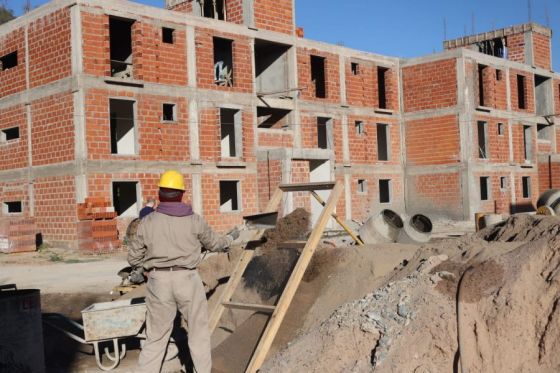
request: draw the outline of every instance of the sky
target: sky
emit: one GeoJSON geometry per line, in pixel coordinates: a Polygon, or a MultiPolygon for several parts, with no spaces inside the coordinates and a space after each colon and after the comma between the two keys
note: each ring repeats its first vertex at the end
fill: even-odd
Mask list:
{"type": "MultiPolygon", "coordinates": [[[[554,71],[560,72],[560,0],[394,0],[390,1],[370,0],[296,0],[296,24],[304,28],[306,38],[342,45],[360,50],[396,57],[418,57],[441,51],[445,37],[452,39],[466,35],[488,31],[531,21],[553,28],[552,57],[554,71]]],[[[18,15],[22,12],[24,0],[1,0],[18,15]]],[[[135,0],[138,2],[163,8],[164,0],[135,0]]],[[[43,5],[48,0],[30,0],[33,7],[43,5]]]]}

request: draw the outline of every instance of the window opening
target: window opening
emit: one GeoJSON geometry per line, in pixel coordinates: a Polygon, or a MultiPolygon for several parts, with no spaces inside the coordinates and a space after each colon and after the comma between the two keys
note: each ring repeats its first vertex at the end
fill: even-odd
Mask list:
{"type": "Polygon", "coordinates": [[[311,61],[311,79],[314,85],[315,89],[315,97],[320,98],[326,98],[326,91],[325,68],[325,57],[313,56],[310,57],[311,61]]]}
{"type": "Polygon", "coordinates": [[[291,46],[257,39],[255,41],[255,76],[258,93],[273,94],[287,97],[289,88],[289,81],[288,52],[291,46]]]}
{"type": "Polygon", "coordinates": [[[14,127],[10,128],[4,129],[0,131],[0,142],[5,142],[18,139],[20,138],[20,134],[19,127],[14,127]]]}
{"type": "Polygon", "coordinates": [[[379,199],[380,203],[390,203],[391,201],[391,195],[390,191],[391,187],[391,180],[387,179],[380,179],[379,182],[379,199]]]}
{"type": "Polygon", "coordinates": [[[378,104],[380,109],[387,109],[387,94],[386,89],[387,91],[386,80],[386,76],[390,69],[382,67],[378,67],[377,69],[378,91],[378,104]]]}
{"type": "Polygon", "coordinates": [[[19,64],[18,63],[17,51],[15,51],[0,57],[0,61],[1,69],[2,71],[10,69],[15,67],[19,64]]]}
{"type": "Polygon", "coordinates": [[[523,126],[524,146],[524,158],[527,162],[528,161],[532,159],[532,137],[531,126],[523,126]]]}
{"type": "Polygon", "coordinates": [[[168,44],[174,44],[174,29],[163,27],[162,30],[162,42],[168,44]]]}
{"type": "Polygon", "coordinates": [[[484,65],[479,64],[478,67],[478,81],[479,85],[478,89],[479,97],[479,106],[486,106],[485,103],[485,71],[488,67],[484,65]]]}
{"type": "Polygon", "coordinates": [[[507,55],[507,50],[505,46],[502,38],[495,38],[490,40],[486,40],[476,43],[478,47],[480,53],[482,53],[493,56],[503,58],[507,55]]]}
{"type": "Polygon", "coordinates": [[[496,69],[496,79],[497,81],[501,81],[503,77],[503,73],[502,70],[496,69]]]}
{"type": "Polygon", "coordinates": [[[257,107],[258,127],[261,128],[276,129],[280,129],[284,128],[288,126],[288,118],[291,111],[289,110],[279,109],[267,107],[257,107]]]}
{"type": "Polygon", "coordinates": [[[109,21],[110,45],[111,76],[120,78],[129,79],[133,78],[133,66],[132,43],[132,26],[134,22],[133,20],[120,19],[111,17],[109,21]]]}
{"type": "Polygon", "coordinates": [[[203,12],[203,16],[207,18],[211,18],[219,20],[226,20],[226,13],[225,0],[200,0],[201,6],[203,12]]]}
{"type": "Polygon", "coordinates": [[[239,181],[225,181],[221,180],[223,181],[219,181],[220,197],[220,212],[226,212],[239,211],[240,209],[239,181]]]}
{"type": "Polygon", "coordinates": [[[162,109],[163,113],[162,117],[163,121],[176,121],[176,105],[174,104],[168,103],[164,103],[162,109]]]}
{"type": "Polygon", "coordinates": [[[367,192],[367,180],[363,179],[358,179],[358,193],[366,194],[367,192]]]}
{"type": "Polygon", "coordinates": [[[552,128],[550,125],[546,124],[537,124],[537,138],[540,140],[544,140],[549,141],[551,140],[552,128]]]}
{"type": "Polygon", "coordinates": [[[226,109],[222,108],[220,111],[220,122],[221,144],[221,156],[224,158],[238,157],[239,155],[237,144],[238,137],[236,134],[236,129],[238,120],[237,118],[241,111],[238,110],[230,109],[226,109]]]}
{"type": "Polygon", "coordinates": [[[9,201],[3,203],[3,210],[4,214],[19,214],[23,212],[23,206],[22,201],[9,201]]]}
{"type": "Polygon", "coordinates": [[[332,140],[331,136],[331,119],[327,118],[319,117],[317,120],[317,134],[318,148],[323,149],[331,149],[332,140]]]}
{"type": "Polygon", "coordinates": [[[136,153],[136,141],[134,111],[134,101],[115,99],[110,99],[110,121],[111,143],[111,154],[132,155],[136,153]]]}
{"type": "Polygon", "coordinates": [[[552,82],[550,78],[542,76],[536,75],[534,77],[535,92],[536,114],[542,116],[554,114],[552,95],[552,82]]]}
{"type": "Polygon", "coordinates": [[[364,122],[362,121],[355,121],[355,127],[357,136],[358,135],[362,135],[365,133],[364,122]]]}
{"type": "Polygon", "coordinates": [[[500,176],[500,189],[502,190],[506,190],[507,188],[507,178],[502,176],[501,178],[500,176]]]}
{"type": "Polygon", "coordinates": [[[499,123],[497,124],[498,130],[498,134],[499,136],[503,136],[505,132],[504,125],[503,123],[499,123]]]}
{"type": "Polygon", "coordinates": [[[488,130],[487,123],[483,121],[478,121],[477,125],[479,158],[482,159],[487,159],[489,158],[488,153],[488,130]]]}
{"type": "Polygon", "coordinates": [[[389,161],[389,140],[388,125],[384,124],[377,124],[376,128],[377,136],[377,159],[380,161],[389,161]]]}
{"type": "Polygon", "coordinates": [[[521,109],[526,109],[526,103],[525,94],[526,90],[525,83],[526,79],[525,76],[521,75],[517,75],[517,84],[518,104],[518,108],[521,109]]]}
{"type": "Polygon", "coordinates": [[[481,201],[484,201],[489,200],[490,188],[489,181],[489,177],[485,176],[486,177],[480,177],[480,197],[481,201]]]}
{"type": "Polygon", "coordinates": [[[351,63],[351,67],[352,75],[358,75],[360,74],[360,70],[359,65],[358,63],[351,63]]]}
{"type": "Polygon", "coordinates": [[[133,217],[137,216],[139,211],[138,206],[138,182],[113,182],[112,185],[113,205],[118,216],[125,217],[133,217]]]}
{"type": "Polygon", "coordinates": [[[531,196],[531,178],[527,176],[523,177],[522,178],[522,194],[523,198],[530,198],[531,196]]]}
{"type": "Polygon", "coordinates": [[[233,48],[233,40],[214,37],[213,40],[214,62],[214,80],[216,85],[223,86],[232,87],[234,83],[233,48]]]}

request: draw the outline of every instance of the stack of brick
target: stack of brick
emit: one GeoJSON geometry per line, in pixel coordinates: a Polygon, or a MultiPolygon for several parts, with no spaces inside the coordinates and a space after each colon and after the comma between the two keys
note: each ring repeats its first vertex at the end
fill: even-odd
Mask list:
{"type": "Polygon", "coordinates": [[[77,210],[78,220],[78,248],[82,251],[93,254],[102,254],[115,252],[120,250],[121,246],[118,236],[116,214],[109,200],[104,198],[86,198],[84,203],[78,204],[77,210]]]}
{"type": "Polygon", "coordinates": [[[0,218],[0,253],[7,253],[31,252],[36,250],[36,238],[37,228],[35,218],[25,217],[0,218]]]}

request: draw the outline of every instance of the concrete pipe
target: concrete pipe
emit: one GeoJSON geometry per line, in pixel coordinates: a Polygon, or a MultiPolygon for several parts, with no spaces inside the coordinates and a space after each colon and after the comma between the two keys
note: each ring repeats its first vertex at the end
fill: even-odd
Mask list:
{"type": "Polygon", "coordinates": [[[560,215],[560,189],[549,189],[541,194],[538,200],[536,205],[537,209],[544,206],[548,206],[554,211],[556,215],[560,215]]]}
{"type": "Polygon", "coordinates": [[[406,221],[403,228],[399,233],[398,242],[401,243],[413,243],[411,244],[420,243],[425,243],[430,240],[433,227],[431,220],[427,216],[420,214],[416,214],[406,221]]]}
{"type": "Polygon", "coordinates": [[[388,243],[392,243],[396,242],[400,231],[403,227],[403,220],[397,213],[391,210],[386,209],[368,219],[359,229],[359,235],[365,244],[388,243]]]}
{"type": "Polygon", "coordinates": [[[499,223],[503,221],[504,220],[501,214],[488,214],[483,217],[484,227],[489,227],[499,223]]]}

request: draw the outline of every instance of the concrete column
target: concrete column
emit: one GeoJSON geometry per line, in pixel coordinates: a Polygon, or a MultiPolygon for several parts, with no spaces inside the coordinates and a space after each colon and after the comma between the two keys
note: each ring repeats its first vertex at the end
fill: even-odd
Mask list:
{"type": "Polygon", "coordinates": [[[198,102],[192,99],[189,103],[189,113],[188,117],[189,127],[189,135],[190,157],[192,161],[197,161],[200,159],[199,136],[199,123],[198,106],[198,102]]]}
{"type": "MultiPolygon", "coordinates": [[[[293,134],[293,148],[297,149],[302,147],[301,124],[301,116],[299,108],[299,97],[301,93],[300,91],[296,91],[295,95],[294,104],[294,109],[292,115],[292,120],[291,127],[293,134]]],[[[288,62],[289,84],[290,88],[299,88],[299,82],[297,64],[297,51],[295,46],[288,51],[288,62]]]]}
{"type": "MultiPolygon", "coordinates": [[[[291,159],[282,159],[282,183],[291,183],[292,162],[291,159]]],[[[284,214],[292,212],[293,208],[293,193],[283,193],[283,203],[284,211],[283,209],[284,214]]]]}
{"type": "Polygon", "coordinates": [[[512,110],[511,103],[511,78],[510,69],[506,67],[505,71],[506,83],[506,97],[507,101],[506,106],[507,111],[511,111],[512,110]]]}
{"type": "Polygon", "coordinates": [[[192,203],[193,211],[198,214],[203,215],[202,190],[202,174],[198,172],[191,174],[192,184],[192,203]]]}
{"type": "Polygon", "coordinates": [[[533,33],[531,32],[525,32],[524,35],[524,44],[525,64],[532,66],[535,66],[534,62],[533,43],[533,33]]]}
{"type": "Polygon", "coordinates": [[[28,157],[28,170],[27,174],[28,198],[29,202],[28,203],[29,213],[31,217],[35,216],[34,185],[33,167],[32,150],[32,112],[30,103],[26,103],[25,107],[26,111],[27,139],[28,157]]]}
{"type": "Polygon", "coordinates": [[[78,5],[74,5],[70,8],[71,24],[71,34],[72,72],[73,75],[80,74],[83,72],[83,34],[81,20],[81,15],[80,10],[78,5]]]}
{"type": "Polygon", "coordinates": [[[345,165],[349,165],[350,163],[350,158],[349,139],[349,135],[348,130],[349,132],[348,116],[344,114],[344,115],[341,116],[341,122],[342,136],[343,164],[345,165]]]}
{"type": "Polygon", "coordinates": [[[341,55],[339,57],[339,64],[340,94],[341,104],[343,105],[347,105],[346,84],[346,80],[345,61],[345,57],[341,55]]]}
{"type": "Polygon", "coordinates": [[[468,87],[474,87],[473,82],[468,82],[466,78],[467,74],[464,56],[457,59],[457,69],[458,105],[460,112],[458,116],[459,126],[460,144],[461,148],[460,153],[460,173],[462,189],[461,191],[462,195],[463,219],[469,219],[473,213],[472,202],[477,201],[477,191],[475,186],[474,177],[471,164],[472,160],[472,141],[473,137],[472,130],[472,110],[474,110],[474,95],[468,87]]]}
{"type": "Polygon", "coordinates": [[[508,137],[509,157],[509,162],[512,163],[514,162],[514,158],[513,139],[513,121],[512,119],[508,119],[508,137]]]}
{"type": "Polygon", "coordinates": [[[351,183],[352,179],[351,174],[347,173],[348,170],[345,169],[344,177],[344,181],[345,203],[345,211],[346,219],[348,220],[352,218],[352,202],[351,183]]]}
{"type": "Polygon", "coordinates": [[[196,57],[196,53],[195,30],[194,26],[187,25],[186,32],[186,53],[187,63],[188,85],[190,87],[197,87],[197,76],[196,57]]]}
{"type": "Polygon", "coordinates": [[[243,20],[245,25],[250,28],[255,28],[254,9],[254,0],[242,0],[243,12],[243,20]]]}

